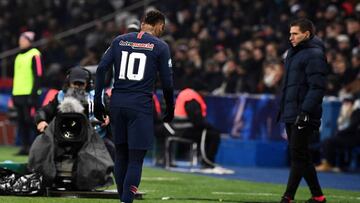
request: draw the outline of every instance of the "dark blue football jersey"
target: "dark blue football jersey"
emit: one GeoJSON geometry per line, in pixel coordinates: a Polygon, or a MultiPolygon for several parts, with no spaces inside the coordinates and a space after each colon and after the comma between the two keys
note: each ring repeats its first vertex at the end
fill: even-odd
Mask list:
{"type": "Polygon", "coordinates": [[[173,89],[172,66],[169,47],[165,42],[154,36],[145,32],[133,32],[127,34],[121,35],[115,38],[110,46],[104,54],[97,68],[95,99],[101,102],[102,92],[104,85],[104,81],[105,75],[109,68],[114,68],[114,81],[110,105],[114,107],[125,107],[144,112],[152,112],[152,94],[154,89],[154,85],[158,71],[163,89],[173,89]]]}

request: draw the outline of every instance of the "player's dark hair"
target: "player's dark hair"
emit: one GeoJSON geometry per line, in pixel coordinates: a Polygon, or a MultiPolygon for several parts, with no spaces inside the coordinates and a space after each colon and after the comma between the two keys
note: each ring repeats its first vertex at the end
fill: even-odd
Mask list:
{"type": "Polygon", "coordinates": [[[143,20],[142,21],[147,24],[149,24],[153,26],[159,22],[165,22],[165,17],[163,13],[159,11],[155,10],[150,10],[152,11],[147,12],[143,18],[143,20]]]}
{"type": "Polygon", "coordinates": [[[308,19],[304,18],[299,19],[295,20],[290,23],[290,27],[297,26],[298,26],[301,32],[305,32],[308,31],[310,32],[310,36],[313,36],[315,32],[315,27],[313,23],[313,22],[308,19]]]}

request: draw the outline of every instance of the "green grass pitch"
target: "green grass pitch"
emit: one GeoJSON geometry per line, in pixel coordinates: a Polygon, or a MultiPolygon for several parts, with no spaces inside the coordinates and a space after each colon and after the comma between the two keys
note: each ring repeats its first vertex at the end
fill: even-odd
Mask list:
{"type": "MultiPolygon", "coordinates": [[[[278,202],[286,185],[275,184],[259,183],[237,180],[231,180],[192,174],[170,172],[165,170],[145,167],[143,173],[142,181],[139,190],[146,193],[143,200],[137,200],[134,202],[145,203],[155,203],[160,202],[167,203],[185,203],[228,202],[239,203],[278,202]]],[[[93,199],[67,198],[24,197],[6,196],[0,196],[0,203],[98,203],[119,202],[119,200],[93,199]]],[[[360,192],[330,189],[325,188],[324,191],[327,197],[329,203],[343,203],[360,202],[360,192]]],[[[17,151],[17,148],[11,147],[0,146],[0,162],[7,160],[19,162],[26,162],[28,157],[17,157],[12,155],[17,151]]],[[[296,197],[298,203],[303,202],[311,195],[306,187],[300,187],[296,197]]]]}

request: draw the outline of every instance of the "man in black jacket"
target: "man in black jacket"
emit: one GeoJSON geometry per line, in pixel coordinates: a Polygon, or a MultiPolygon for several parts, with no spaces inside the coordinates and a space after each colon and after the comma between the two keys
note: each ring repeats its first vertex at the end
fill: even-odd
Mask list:
{"type": "Polygon", "coordinates": [[[312,198],[307,201],[309,203],[321,203],[326,202],[319,183],[308,146],[310,137],[319,129],[322,112],[322,102],[325,90],[326,78],[328,71],[328,67],[325,56],[324,44],[314,35],[315,29],[313,24],[310,20],[304,19],[299,19],[290,24],[290,40],[292,47],[288,50],[285,62],[286,73],[284,76],[281,102],[279,115],[281,119],[286,125],[286,130],[289,142],[291,162],[291,167],[286,190],[281,200],[281,203],[290,203],[294,198],[297,189],[303,176],[312,192],[312,198]]]}

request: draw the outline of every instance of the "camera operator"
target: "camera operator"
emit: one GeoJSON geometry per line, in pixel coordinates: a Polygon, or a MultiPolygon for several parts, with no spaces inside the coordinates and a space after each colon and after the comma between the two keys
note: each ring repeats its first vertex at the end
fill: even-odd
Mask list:
{"type": "Polygon", "coordinates": [[[39,109],[35,117],[37,128],[41,134],[37,136],[30,150],[28,165],[30,171],[40,173],[43,177],[45,185],[52,187],[57,187],[70,189],[91,190],[99,186],[110,183],[110,174],[112,171],[114,163],[110,154],[113,144],[107,133],[103,133],[99,130],[96,127],[107,130],[106,126],[109,122],[109,118],[107,117],[100,128],[100,121],[94,124],[93,107],[93,98],[94,92],[91,88],[92,81],[90,72],[82,68],[77,67],[70,70],[66,78],[63,89],[56,94],[54,99],[45,106],[39,109]],[[98,132],[106,135],[102,139],[98,132]]]}
{"type": "MultiPolygon", "coordinates": [[[[84,108],[84,112],[87,116],[91,122],[96,122],[93,115],[93,100],[94,92],[91,87],[91,75],[87,70],[82,68],[77,67],[71,69],[66,79],[62,90],[60,90],[58,94],[55,95],[55,98],[46,105],[38,110],[35,116],[35,121],[37,129],[42,134],[46,128],[53,119],[61,109],[59,108],[60,103],[67,97],[73,97],[81,103],[84,108]]],[[[97,133],[103,138],[105,145],[114,161],[114,145],[111,138],[111,134],[107,127],[109,123],[109,117],[106,117],[105,122],[101,125],[95,125],[94,127],[97,133]]]]}

